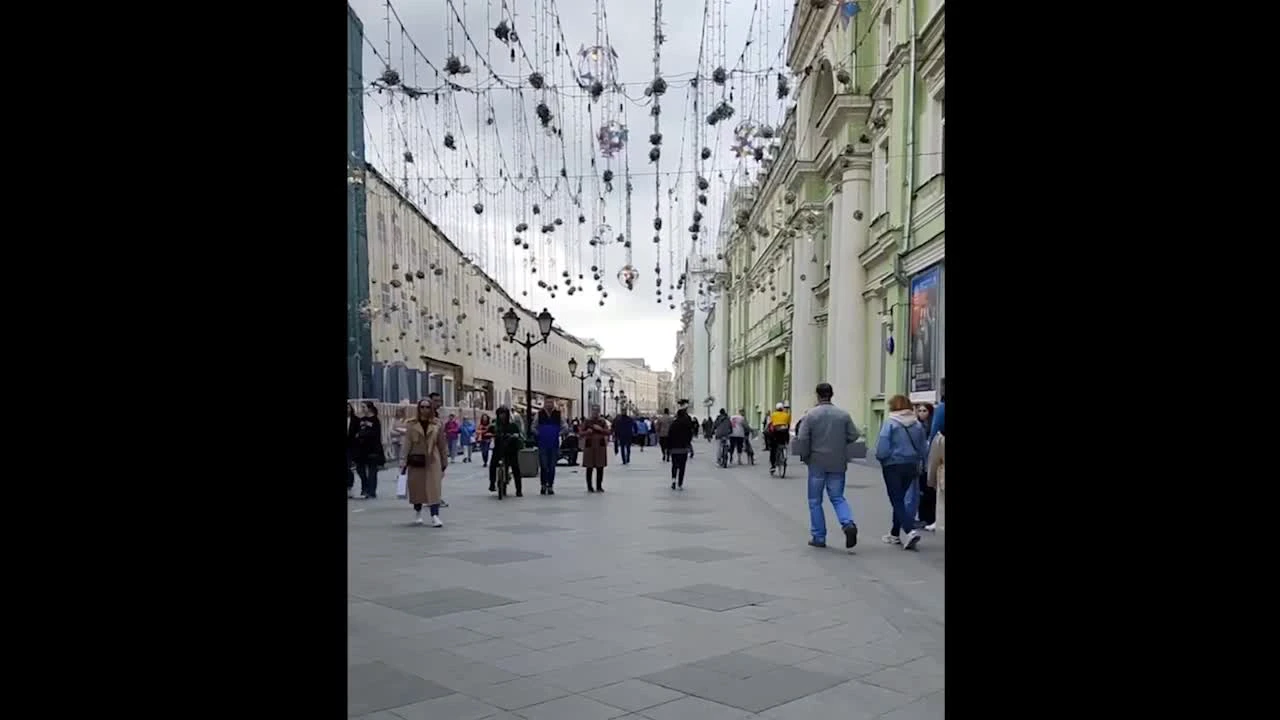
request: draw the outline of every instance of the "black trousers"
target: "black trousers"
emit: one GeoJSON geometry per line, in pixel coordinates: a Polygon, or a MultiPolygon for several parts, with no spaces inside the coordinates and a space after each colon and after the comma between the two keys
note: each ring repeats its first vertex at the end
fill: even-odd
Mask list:
{"type": "Polygon", "coordinates": [[[926,524],[932,524],[936,522],[936,514],[937,492],[936,488],[928,487],[927,480],[927,473],[922,473],[919,478],[919,486],[921,490],[921,495],[918,508],[918,512],[919,520],[926,524]]]}
{"type": "Polygon", "coordinates": [[[586,479],[589,490],[592,486],[593,470],[595,477],[595,488],[598,489],[602,488],[604,467],[588,467],[586,470],[586,479]]]}
{"type": "Polygon", "coordinates": [[[671,461],[671,474],[672,480],[677,482],[677,486],[682,486],[684,481],[687,464],[690,455],[687,452],[681,453],[673,453],[670,455],[671,461]]]}
{"type": "Polygon", "coordinates": [[[361,460],[356,462],[356,471],[361,480],[361,495],[368,497],[376,497],[378,478],[378,474],[380,467],[379,463],[361,460]]]}
{"type": "Polygon", "coordinates": [[[518,452],[509,451],[499,455],[496,451],[489,465],[489,483],[491,491],[496,489],[497,476],[499,460],[510,468],[512,478],[517,493],[522,493],[522,479],[519,471],[518,458],[518,452]]]}
{"type": "Polygon", "coordinates": [[[660,436],[658,442],[662,452],[662,460],[669,460],[671,456],[669,449],[668,439],[660,436]]]}

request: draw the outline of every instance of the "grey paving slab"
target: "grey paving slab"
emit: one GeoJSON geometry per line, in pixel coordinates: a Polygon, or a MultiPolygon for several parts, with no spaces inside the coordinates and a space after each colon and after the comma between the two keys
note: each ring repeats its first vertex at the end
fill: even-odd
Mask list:
{"type": "Polygon", "coordinates": [[[748,554],[732,551],[728,551],[702,546],[685,547],[656,551],[653,554],[669,558],[702,563],[744,557],[748,554]]]}
{"type": "Polygon", "coordinates": [[[684,697],[682,693],[639,680],[632,679],[602,687],[583,693],[586,696],[609,705],[632,712],[643,710],[684,697]]]}
{"type": "Polygon", "coordinates": [[[479,720],[491,717],[500,710],[494,706],[484,703],[462,694],[455,693],[449,695],[393,709],[391,720],[479,720]]]}
{"type": "Polygon", "coordinates": [[[377,661],[348,666],[348,716],[360,716],[425,700],[451,694],[450,689],[377,661]]]}
{"type": "MultiPolygon", "coordinates": [[[[486,492],[487,480],[478,465],[451,465],[445,479],[444,528],[411,527],[412,509],[391,497],[348,504],[348,664],[353,697],[348,716],[382,720],[527,720],[531,717],[630,717],[634,720],[827,717],[908,720],[940,718],[945,694],[944,533],[929,534],[916,554],[869,541],[886,531],[890,515],[879,476],[870,468],[850,468],[847,495],[865,539],[855,554],[817,552],[807,546],[808,512],[803,478],[770,479],[764,466],[715,469],[710,451],[692,458],[684,493],[670,492],[668,470],[655,453],[635,454],[631,465],[609,467],[605,495],[586,494],[581,475],[559,469],[556,496],[528,495],[499,502],[486,492]]],[[[384,490],[395,479],[384,472],[384,490]]]]}
{"type": "Polygon", "coordinates": [[[630,714],[626,711],[580,695],[572,695],[518,710],[516,714],[528,720],[609,720],[630,714]]]}
{"type": "Polygon", "coordinates": [[[457,558],[464,561],[487,566],[518,562],[541,558],[545,558],[550,556],[541,553],[507,548],[498,548],[497,549],[466,551],[443,554],[441,556],[457,558]]]}

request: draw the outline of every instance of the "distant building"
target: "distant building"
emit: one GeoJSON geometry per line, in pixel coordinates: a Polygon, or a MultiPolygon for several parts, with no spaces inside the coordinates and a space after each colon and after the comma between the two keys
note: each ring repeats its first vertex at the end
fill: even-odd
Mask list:
{"type": "Polygon", "coordinates": [[[368,305],[370,288],[365,194],[363,185],[364,155],[363,88],[362,60],[364,43],[362,22],[348,5],[347,63],[348,67],[347,96],[347,156],[348,160],[347,239],[347,320],[348,398],[371,398],[373,353],[370,326],[362,317],[362,309],[368,305]]]}

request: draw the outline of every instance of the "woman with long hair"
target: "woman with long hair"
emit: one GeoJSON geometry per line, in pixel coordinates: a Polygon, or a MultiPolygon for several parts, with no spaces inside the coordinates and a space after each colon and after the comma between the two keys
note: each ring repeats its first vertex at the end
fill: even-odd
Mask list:
{"type": "Polygon", "coordinates": [[[599,407],[595,406],[591,410],[591,418],[587,420],[582,430],[582,464],[586,469],[587,492],[603,492],[603,471],[608,463],[608,448],[609,438],[611,433],[609,423],[601,417],[599,407]],[[592,482],[593,470],[596,478],[596,483],[593,488],[592,482]]]}
{"type": "Polygon", "coordinates": [[[880,464],[892,509],[892,520],[891,531],[881,539],[886,543],[902,545],[905,550],[914,550],[920,540],[920,535],[914,527],[914,517],[907,512],[906,497],[917,480],[927,452],[927,433],[918,421],[910,400],[905,396],[900,394],[892,397],[889,402],[890,415],[881,427],[875,454],[880,464]]]}
{"type": "MultiPolygon", "coordinates": [[[[922,468],[916,484],[918,503],[917,510],[919,523],[927,531],[936,531],[936,487],[930,487],[927,463],[922,468]]],[[[931,427],[935,407],[930,403],[924,402],[916,406],[916,415],[927,436],[931,427]]],[[[928,457],[929,451],[925,450],[924,456],[928,457]]],[[[911,513],[910,507],[907,514],[911,513]]]]}
{"type": "Polygon", "coordinates": [[[492,440],[491,425],[491,420],[489,414],[482,414],[476,429],[476,445],[478,446],[482,459],[482,467],[487,468],[492,440]]]}
{"type": "Polygon", "coordinates": [[[406,484],[409,502],[413,504],[415,515],[414,524],[424,524],[421,512],[423,505],[428,505],[433,527],[443,527],[438,514],[441,502],[443,474],[449,463],[447,440],[443,428],[429,399],[423,399],[417,403],[417,415],[406,423],[404,466],[400,470],[408,476],[406,484]]]}
{"type": "Polygon", "coordinates": [[[376,499],[378,473],[387,460],[382,440],[382,429],[376,405],[371,401],[363,401],[362,406],[362,415],[357,418],[354,446],[355,468],[361,479],[362,491],[362,499],[376,499]]]}

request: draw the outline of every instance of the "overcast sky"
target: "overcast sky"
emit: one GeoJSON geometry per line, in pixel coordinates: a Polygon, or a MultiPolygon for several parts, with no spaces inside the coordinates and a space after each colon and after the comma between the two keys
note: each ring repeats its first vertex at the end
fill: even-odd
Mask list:
{"type": "Polygon", "coordinates": [[[412,198],[445,233],[525,306],[536,311],[546,306],[566,331],[601,342],[608,357],[644,357],[654,369],[671,369],[682,291],[671,289],[694,247],[690,234],[699,171],[711,184],[703,214],[704,254],[714,255],[721,201],[736,172],[756,171],[756,162],[738,160],[731,151],[734,127],[745,119],[777,126],[783,110],[773,91],[791,3],[783,0],[711,0],[711,26],[724,29],[707,33],[701,73],[697,62],[704,24],[703,0],[664,3],[661,71],[671,87],[662,99],[660,161],[649,160],[654,121],[643,89],[653,78],[653,3],[606,2],[608,40],[597,41],[596,0],[510,0],[520,44],[499,42],[492,30],[504,16],[503,0],[399,1],[392,3],[411,39],[426,57],[416,57],[395,16],[391,17],[389,54],[385,3],[378,0],[349,0],[365,27],[364,70],[366,85],[382,72],[385,57],[407,85],[434,91],[443,81],[426,60],[442,71],[451,50],[472,72],[451,77],[456,84],[484,92],[442,92],[411,100],[400,94],[366,94],[366,159],[399,184],[407,177],[412,198]],[[609,92],[592,103],[573,75],[603,67],[579,59],[580,48],[610,46],[617,54],[617,77],[625,96],[609,92]],[[628,252],[614,238],[624,232],[624,158],[632,171],[632,264],[640,274],[631,292],[617,279],[628,252]],[[612,160],[602,157],[595,139],[599,127],[610,119],[626,124],[630,134],[626,149],[612,160]],[[693,117],[689,81],[696,73],[707,77],[718,66],[756,71],[733,76],[724,87],[700,82],[698,117],[693,117]],[[564,269],[585,289],[570,296],[561,288],[554,299],[536,282],[561,280],[564,269]],[[709,128],[704,118],[723,98],[736,109],[733,118],[709,128]],[[537,103],[546,102],[560,137],[544,129],[534,114],[537,103]],[[557,89],[538,91],[529,86],[530,63],[557,89]],[[519,222],[529,223],[527,251],[513,243],[519,222]],[[603,307],[590,267],[595,263],[608,296],[603,307]],[[589,242],[607,222],[610,240],[592,249],[589,242]],[[616,174],[612,192],[605,192],[600,177],[607,168],[616,174]],[[662,225],[660,245],[653,243],[656,197],[662,225]],[[486,63],[508,84],[523,86],[520,95],[493,79],[486,63]],[[655,262],[661,267],[662,295],[655,295],[655,262]],[[553,233],[539,233],[540,224],[563,220],[553,233]],[[712,160],[697,161],[699,146],[712,148],[712,160]],[[453,15],[462,14],[475,51],[453,15]],[[444,147],[445,133],[454,135],[455,150],[444,147]],[[572,205],[580,186],[581,208],[572,205]],[[563,167],[569,178],[555,181],[563,167]],[[531,181],[535,164],[541,181],[531,181]]]}

